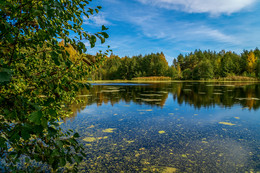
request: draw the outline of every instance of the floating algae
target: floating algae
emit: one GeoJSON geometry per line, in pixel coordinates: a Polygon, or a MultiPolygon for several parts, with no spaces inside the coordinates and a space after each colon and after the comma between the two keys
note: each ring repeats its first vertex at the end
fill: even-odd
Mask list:
{"type": "Polygon", "coordinates": [[[240,117],[233,117],[236,119],[240,119],[240,117]]]}
{"type": "Polygon", "coordinates": [[[177,169],[172,167],[166,167],[163,171],[162,173],[173,173],[177,172],[177,169]]]}
{"type": "Polygon", "coordinates": [[[102,132],[109,133],[113,133],[115,129],[116,131],[116,128],[107,128],[109,129],[102,130],[102,132]]]}
{"type": "Polygon", "coordinates": [[[88,142],[93,142],[97,140],[97,138],[93,137],[85,137],[83,140],[83,141],[88,142]]]}
{"type": "Polygon", "coordinates": [[[83,140],[83,141],[88,142],[94,142],[98,140],[105,139],[109,138],[107,137],[109,136],[105,136],[103,137],[85,137],[83,140]]]}
{"type": "Polygon", "coordinates": [[[232,126],[236,125],[228,122],[219,122],[219,124],[227,125],[232,126]]]}
{"type": "Polygon", "coordinates": [[[187,158],[187,155],[185,154],[180,155],[184,158],[187,158]]]}
{"type": "Polygon", "coordinates": [[[88,127],[86,128],[89,129],[90,129],[95,127],[96,126],[92,125],[88,127]]]}
{"type": "Polygon", "coordinates": [[[167,132],[164,131],[158,131],[159,134],[163,134],[167,132]]]}

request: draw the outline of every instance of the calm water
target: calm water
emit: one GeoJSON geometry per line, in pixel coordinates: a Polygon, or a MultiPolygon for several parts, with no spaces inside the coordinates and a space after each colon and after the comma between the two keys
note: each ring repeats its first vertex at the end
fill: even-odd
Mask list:
{"type": "Polygon", "coordinates": [[[80,167],[81,172],[197,172],[255,172],[260,173],[260,85],[247,83],[168,83],[146,84],[121,84],[105,84],[93,85],[90,91],[82,91],[79,96],[83,103],[71,106],[75,116],[69,119],[61,126],[65,129],[70,128],[80,133],[80,140],[86,148],[87,157],[80,167]]]}

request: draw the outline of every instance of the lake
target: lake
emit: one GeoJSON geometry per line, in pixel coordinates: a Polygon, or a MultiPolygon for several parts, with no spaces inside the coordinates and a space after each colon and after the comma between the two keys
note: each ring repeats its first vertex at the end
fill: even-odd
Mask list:
{"type": "Polygon", "coordinates": [[[170,83],[148,83],[142,84],[136,83],[125,83],[93,84],[90,90],[83,90],[78,94],[83,103],[70,106],[74,114],[62,124],[62,129],[72,129],[82,136],[78,139],[85,147],[87,156],[79,168],[82,172],[169,172],[228,172],[260,172],[260,84],[242,82],[238,83],[179,82],[170,83]]]}

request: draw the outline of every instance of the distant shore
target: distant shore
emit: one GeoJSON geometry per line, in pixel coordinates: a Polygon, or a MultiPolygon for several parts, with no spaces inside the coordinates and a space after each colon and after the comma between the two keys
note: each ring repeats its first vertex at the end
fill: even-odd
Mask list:
{"type": "Polygon", "coordinates": [[[122,79],[116,80],[99,80],[87,81],[85,82],[94,83],[154,83],[163,82],[161,83],[170,82],[260,82],[260,80],[256,78],[251,77],[237,76],[232,76],[230,77],[220,78],[216,79],[198,80],[174,80],[167,77],[143,77],[137,78],[130,80],[120,80],[122,79]]]}

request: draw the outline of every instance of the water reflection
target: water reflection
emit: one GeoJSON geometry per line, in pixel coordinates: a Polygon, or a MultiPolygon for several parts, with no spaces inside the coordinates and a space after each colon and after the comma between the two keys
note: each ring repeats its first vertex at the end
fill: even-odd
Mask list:
{"type": "Polygon", "coordinates": [[[144,104],[163,108],[164,105],[169,95],[180,104],[188,104],[193,107],[197,109],[204,107],[204,108],[211,107],[215,107],[216,105],[226,107],[232,107],[233,105],[238,104],[242,107],[250,110],[252,109],[257,110],[260,106],[260,84],[244,83],[159,83],[143,85],[144,84],[130,84],[124,85],[115,83],[115,84],[106,85],[102,84],[94,84],[90,91],[86,89],[82,90],[79,94],[81,102],[80,104],[76,104],[71,107],[74,112],[79,112],[84,109],[86,105],[96,104],[99,106],[110,103],[112,106],[117,103],[121,101],[128,103],[133,102],[140,105],[144,104]]]}
{"type": "Polygon", "coordinates": [[[72,128],[81,134],[80,142],[86,147],[87,156],[80,166],[80,171],[85,172],[199,172],[255,172],[260,171],[260,128],[259,105],[260,91],[259,84],[245,83],[158,83],[146,85],[127,85],[123,84],[95,85],[89,90],[82,90],[79,94],[80,104],[70,105],[75,117],[63,124],[64,129],[72,128]]]}

